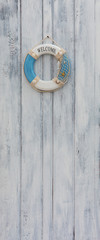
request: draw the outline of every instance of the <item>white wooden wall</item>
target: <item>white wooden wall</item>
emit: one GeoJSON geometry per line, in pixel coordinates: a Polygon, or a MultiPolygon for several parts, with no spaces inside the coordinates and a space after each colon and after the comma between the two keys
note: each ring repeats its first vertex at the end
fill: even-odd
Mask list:
{"type": "MultiPolygon", "coordinates": [[[[100,240],[100,0],[17,0],[0,0],[0,240],[100,240]],[[71,76],[68,83],[61,89],[54,93],[39,93],[34,91],[29,85],[24,77],[23,68],[24,58],[28,51],[44,37],[48,34],[54,38],[62,47],[66,49],[71,60],[71,76]]],[[[46,56],[39,58],[36,68],[39,75],[46,79],[52,78],[55,74],[54,59],[50,56],[46,56]]]]}

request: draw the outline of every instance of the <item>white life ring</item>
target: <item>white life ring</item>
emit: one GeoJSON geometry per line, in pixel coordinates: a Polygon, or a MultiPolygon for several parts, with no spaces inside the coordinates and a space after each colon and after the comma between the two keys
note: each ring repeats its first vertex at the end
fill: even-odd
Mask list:
{"type": "Polygon", "coordinates": [[[67,81],[67,79],[70,73],[70,64],[68,58],[64,49],[52,44],[40,44],[32,49],[27,55],[24,62],[24,72],[26,77],[28,81],[34,89],[39,91],[42,92],[52,92],[62,87],[67,81]],[[45,81],[41,80],[38,76],[37,77],[34,71],[34,65],[36,60],[43,54],[50,54],[55,56],[56,58],[60,63],[59,70],[57,75],[58,76],[49,81],[45,81]]]}

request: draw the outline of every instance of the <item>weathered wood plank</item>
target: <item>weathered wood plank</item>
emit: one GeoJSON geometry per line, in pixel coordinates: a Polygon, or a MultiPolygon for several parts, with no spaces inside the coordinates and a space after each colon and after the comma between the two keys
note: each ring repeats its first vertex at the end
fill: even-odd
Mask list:
{"type": "Polygon", "coordinates": [[[20,75],[19,54],[20,56],[19,49],[19,39],[18,22],[19,24],[18,8],[19,2],[14,0],[9,1],[1,1],[0,8],[0,60],[0,121],[0,238],[3,240],[14,240],[12,239],[19,240],[20,238],[20,75]]]}
{"type": "MultiPolygon", "coordinates": [[[[99,240],[100,232],[100,213],[99,209],[100,201],[100,99],[99,94],[100,84],[100,68],[99,64],[100,48],[100,1],[96,0],[94,6],[94,1],[88,0],[89,1],[75,0],[75,57],[76,65],[74,62],[74,0],[50,1],[52,0],[37,1],[33,0],[27,1],[22,0],[22,18],[20,20],[20,1],[1,1],[0,16],[0,42],[1,46],[0,65],[0,77],[1,77],[0,90],[0,163],[0,239],[5,240],[27,240],[31,239],[38,240],[47,240],[51,239],[56,240],[99,240]],[[71,59],[71,76],[68,83],[64,88],[54,93],[37,93],[31,88],[25,78],[24,73],[21,80],[20,69],[20,37],[22,38],[22,64],[25,56],[30,49],[47,34],[50,34],[62,47],[66,48],[71,59]],[[75,87],[74,84],[74,63],[75,65],[75,87]],[[20,163],[21,151],[22,149],[22,161],[20,163]],[[74,109],[75,111],[75,127],[74,124],[74,109]],[[74,96],[74,86],[76,93],[74,96]],[[20,196],[20,186],[22,191],[20,196]],[[75,140],[74,137],[74,128],[75,130],[75,140]],[[20,207],[20,198],[21,200],[21,210],[20,207]],[[20,209],[21,211],[21,221],[20,218],[20,209]],[[21,31],[22,36],[20,34],[20,27],[21,31]]],[[[37,61],[36,70],[44,80],[48,80],[52,78],[55,71],[54,61],[51,56],[45,56],[37,61]]]]}
{"type": "MultiPolygon", "coordinates": [[[[47,240],[52,239],[52,93],[44,93],[42,96],[42,100],[43,118],[43,240],[47,240]]],[[[47,36],[48,35],[52,36],[52,1],[50,0],[44,0],[43,3],[43,13],[42,11],[43,17],[42,15],[43,21],[43,30],[42,28],[43,33],[43,37],[47,36]]],[[[48,55],[44,55],[42,61],[43,59],[42,66],[42,76],[45,81],[50,80],[52,77],[51,64],[52,57],[48,55]]],[[[48,40],[47,38],[47,42],[51,42],[48,40]]]]}
{"type": "Polygon", "coordinates": [[[54,181],[53,194],[54,194],[53,198],[54,206],[53,213],[54,235],[54,239],[60,240],[64,240],[66,239],[70,240],[74,239],[74,1],[72,0],[64,1],[66,0],[60,1],[59,0],[54,2],[54,26],[53,35],[55,39],[62,47],[66,49],[71,59],[71,64],[72,68],[71,72],[71,76],[68,83],[61,89],[57,92],[54,93],[53,112],[53,129],[54,137],[53,135],[54,147],[53,157],[54,159],[54,175],[53,177],[54,181]]]}
{"type": "Polygon", "coordinates": [[[84,240],[88,240],[97,239],[95,234],[94,209],[94,152],[94,1],[89,0],[87,1],[76,0],[75,16],[76,22],[75,21],[76,29],[75,27],[76,43],[76,54],[75,58],[76,64],[76,73],[75,77],[76,83],[76,91],[75,114],[75,120],[76,118],[75,127],[75,231],[76,231],[75,235],[76,239],[84,240]]]}
{"type": "MultiPolygon", "coordinates": [[[[43,222],[42,209],[43,205],[42,192],[42,144],[43,146],[42,139],[42,118],[41,101],[40,94],[31,88],[25,78],[23,73],[22,96],[22,140],[23,138],[22,145],[22,225],[22,240],[34,239],[38,240],[42,239],[42,232],[43,222]]],[[[32,1],[23,0],[22,3],[22,51],[23,61],[26,54],[33,46],[39,42],[42,37],[42,3],[40,0],[38,1],[30,0],[32,1]]],[[[39,69],[41,69],[39,65],[39,69]]],[[[40,63],[41,66],[41,60],[40,63]]]]}
{"type": "Polygon", "coordinates": [[[94,50],[95,58],[94,68],[95,70],[95,83],[94,87],[95,101],[94,105],[95,109],[95,136],[94,141],[95,149],[95,153],[94,158],[95,156],[94,168],[95,172],[94,170],[94,229],[96,237],[96,239],[99,239],[100,237],[100,1],[98,0],[96,0],[95,3],[95,30],[94,34],[95,46],[94,50]]]}

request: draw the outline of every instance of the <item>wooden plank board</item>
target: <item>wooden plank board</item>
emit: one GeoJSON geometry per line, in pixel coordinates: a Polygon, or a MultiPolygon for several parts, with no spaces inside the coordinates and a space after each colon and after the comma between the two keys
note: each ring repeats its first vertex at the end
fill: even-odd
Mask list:
{"type": "Polygon", "coordinates": [[[0,8],[0,47],[1,45],[0,52],[0,239],[5,240],[14,240],[12,239],[19,240],[20,238],[20,66],[19,61],[20,63],[19,55],[20,57],[19,46],[20,46],[19,41],[19,33],[18,29],[19,19],[18,11],[19,7],[19,2],[11,0],[12,1],[1,1],[0,8]]]}
{"type": "Polygon", "coordinates": [[[76,51],[75,54],[75,63],[76,61],[75,67],[76,71],[75,78],[76,83],[75,110],[75,231],[75,235],[76,239],[84,240],[85,239],[91,240],[96,239],[95,229],[94,214],[94,203],[95,205],[94,198],[94,1],[90,1],[92,0],[82,2],[81,0],[76,0],[75,15],[76,22],[75,32],[76,41],[75,46],[76,51]]]}
{"type": "MultiPolygon", "coordinates": [[[[22,232],[21,239],[23,240],[34,239],[38,240],[42,239],[43,218],[42,213],[43,209],[42,188],[42,144],[43,146],[42,139],[42,124],[43,126],[42,119],[41,98],[39,93],[32,89],[26,80],[23,73],[22,90],[22,198],[21,196],[22,204],[21,202],[22,208],[22,224],[21,222],[22,232]]],[[[26,1],[23,0],[22,3],[22,62],[23,62],[26,54],[33,46],[39,42],[42,37],[42,3],[40,0],[38,1],[31,0],[31,1],[26,0],[26,1]]],[[[39,64],[39,68],[41,71],[41,60],[39,64]]]]}
{"type": "MultiPolygon", "coordinates": [[[[42,101],[43,121],[43,150],[42,148],[43,154],[43,167],[42,165],[43,171],[43,220],[43,240],[52,239],[52,93],[43,93],[41,97],[42,97],[42,101]]],[[[44,0],[43,2],[42,21],[42,29],[43,37],[47,36],[48,35],[52,36],[52,2],[48,0],[44,0]]],[[[42,78],[45,81],[52,79],[51,62],[52,57],[49,55],[43,55],[42,60],[42,78]]],[[[50,43],[50,39],[47,39],[46,42],[50,43]]]]}
{"type": "Polygon", "coordinates": [[[96,239],[99,239],[100,237],[100,59],[100,24],[99,26],[100,20],[100,1],[98,0],[96,0],[95,3],[94,9],[95,17],[95,23],[94,42],[94,55],[95,53],[94,60],[95,58],[94,67],[95,73],[94,78],[95,76],[94,91],[94,98],[95,96],[94,102],[95,114],[94,121],[95,119],[94,125],[95,123],[95,128],[94,135],[95,133],[94,140],[95,150],[94,155],[95,159],[94,157],[94,228],[96,239]]]}
{"type": "Polygon", "coordinates": [[[53,134],[54,149],[53,153],[54,163],[53,177],[54,181],[53,192],[53,203],[54,207],[53,212],[53,217],[54,239],[60,240],[64,240],[66,239],[70,240],[74,239],[74,1],[70,0],[67,1],[63,0],[62,2],[58,1],[54,1],[54,19],[53,36],[58,43],[64,48],[66,49],[69,56],[71,60],[71,65],[72,69],[71,72],[71,76],[68,83],[61,89],[57,92],[54,93],[53,108],[53,130],[54,136],[53,134]]]}
{"type": "MultiPolygon", "coordinates": [[[[100,212],[99,208],[100,202],[100,95],[100,65],[99,61],[100,51],[100,1],[64,0],[51,1],[47,0],[40,1],[30,0],[6,1],[1,1],[0,12],[0,43],[1,47],[0,58],[0,122],[0,239],[5,240],[70,240],[99,240],[100,232],[100,212]],[[67,84],[61,89],[54,93],[39,93],[32,89],[26,80],[23,71],[23,64],[25,56],[30,49],[47,35],[52,36],[62,47],[66,49],[71,61],[71,75],[67,84]]],[[[50,56],[44,56],[38,59],[35,68],[37,74],[46,81],[52,78],[56,75],[56,61],[50,56]]]]}

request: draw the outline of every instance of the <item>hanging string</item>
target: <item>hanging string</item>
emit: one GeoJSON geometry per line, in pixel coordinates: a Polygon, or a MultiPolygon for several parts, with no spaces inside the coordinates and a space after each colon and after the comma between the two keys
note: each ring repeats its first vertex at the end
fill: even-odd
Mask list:
{"type": "Polygon", "coordinates": [[[34,48],[41,44],[42,43],[47,39],[49,39],[54,43],[56,43],[54,44],[61,48],[60,45],[58,45],[56,41],[51,37],[48,35],[46,37],[42,39],[39,43],[34,46],[34,48]]]}

